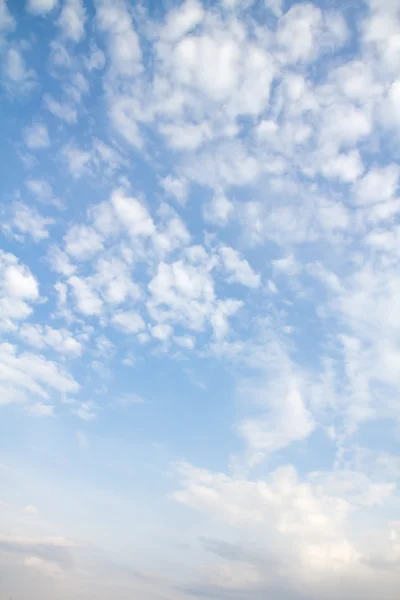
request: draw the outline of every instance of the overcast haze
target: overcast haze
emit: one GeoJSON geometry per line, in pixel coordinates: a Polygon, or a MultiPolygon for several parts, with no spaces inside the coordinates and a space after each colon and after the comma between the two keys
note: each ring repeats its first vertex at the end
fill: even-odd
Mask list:
{"type": "Polygon", "coordinates": [[[400,0],[294,2],[281,0],[159,1],[87,0],[0,0],[1,225],[0,274],[0,598],[19,600],[359,600],[398,600],[400,585],[400,399],[400,164],[400,0]]]}

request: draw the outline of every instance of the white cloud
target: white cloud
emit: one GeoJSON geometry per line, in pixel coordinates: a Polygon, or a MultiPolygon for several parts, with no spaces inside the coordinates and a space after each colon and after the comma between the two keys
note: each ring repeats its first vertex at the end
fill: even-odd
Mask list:
{"type": "Polygon", "coordinates": [[[119,96],[112,99],[110,110],[110,119],[113,126],[116,130],[128,143],[137,148],[141,148],[143,143],[138,125],[138,114],[140,111],[140,107],[137,101],[127,96],[119,96]]]}
{"type": "Polygon", "coordinates": [[[298,4],[291,7],[279,22],[277,34],[277,42],[284,50],[283,59],[288,62],[307,61],[311,59],[318,50],[317,41],[317,36],[321,35],[322,19],[322,15],[320,9],[311,4],[298,4]]]}
{"type": "Polygon", "coordinates": [[[69,171],[73,178],[79,178],[87,171],[91,160],[91,156],[90,152],[82,150],[78,148],[71,144],[70,144],[63,149],[63,154],[66,160],[69,171]]]}
{"type": "Polygon", "coordinates": [[[121,221],[123,226],[125,227],[132,236],[140,236],[149,237],[154,233],[155,229],[153,221],[147,210],[136,198],[128,197],[120,190],[112,193],[111,201],[117,216],[121,221]]]}
{"type": "Polygon", "coordinates": [[[280,259],[272,260],[272,264],[275,270],[279,273],[284,273],[290,276],[293,276],[297,274],[301,268],[301,267],[292,254],[287,257],[280,259]]]}
{"type": "Polygon", "coordinates": [[[65,252],[73,258],[80,261],[89,259],[103,249],[103,239],[93,228],[82,225],[74,225],[67,233],[64,237],[64,244],[65,252]]]}
{"type": "Polygon", "coordinates": [[[223,266],[227,273],[229,282],[237,282],[243,285],[251,288],[255,288],[259,287],[261,280],[260,275],[254,272],[247,260],[241,258],[239,253],[231,247],[225,246],[220,248],[220,255],[222,260],[223,266]]]}
{"type": "Polygon", "coordinates": [[[85,34],[85,28],[86,12],[82,0],[66,0],[63,6],[60,17],[58,21],[58,24],[62,31],[64,37],[68,38],[75,42],[81,41],[85,34]]]}
{"type": "Polygon", "coordinates": [[[74,275],[68,279],[68,283],[72,289],[73,296],[76,302],[76,309],[81,313],[88,316],[92,315],[99,316],[103,309],[103,302],[88,280],[74,275]]]}
{"type": "MultiPolygon", "coordinates": [[[[2,388],[2,402],[27,401],[27,393],[30,398],[37,396],[45,400],[50,399],[50,393],[56,391],[60,393],[74,393],[78,391],[79,385],[61,366],[39,355],[26,352],[18,354],[16,346],[2,342],[0,346],[0,381],[2,388]]],[[[51,411],[47,404],[42,406],[42,402],[37,406],[33,405],[32,411],[40,413],[51,411]]]]}
{"type": "Polygon", "coordinates": [[[19,330],[19,335],[24,342],[31,346],[41,349],[48,347],[63,355],[73,357],[79,357],[82,353],[82,344],[72,336],[68,330],[64,329],[55,329],[47,325],[43,325],[23,324],[19,330]]]}
{"type": "Polygon", "coordinates": [[[70,104],[66,103],[67,102],[62,103],[53,98],[53,96],[47,93],[43,96],[44,107],[55,116],[69,124],[73,124],[77,122],[77,111],[75,107],[70,104]]]}
{"type": "Polygon", "coordinates": [[[209,203],[204,205],[203,212],[205,220],[212,223],[217,225],[222,226],[226,225],[232,216],[234,210],[234,206],[232,203],[223,193],[219,192],[214,195],[212,199],[209,203]]]}
{"type": "Polygon", "coordinates": [[[105,58],[104,54],[97,46],[93,45],[91,48],[91,52],[89,56],[85,62],[86,69],[90,72],[95,70],[99,70],[103,68],[105,64],[105,58]]]}
{"type": "Polygon", "coordinates": [[[127,76],[133,76],[139,73],[141,69],[141,50],[138,36],[133,26],[132,17],[128,8],[123,0],[111,4],[103,0],[98,2],[96,16],[100,30],[105,31],[108,37],[108,48],[112,63],[114,69],[122,75],[127,76]]]}
{"type": "Polygon", "coordinates": [[[62,208],[62,204],[54,195],[52,187],[46,180],[42,179],[30,179],[26,181],[26,186],[31,193],[35,196],[38,201],[48,204],[52,204],[58,208],[62,208]]]}
{"type": "Polygon", "coordinates": [[[368,518],[362,509],[337,495],[337,489],[314,483],[313,479],[300,478],[292,465],[286,465],[271,471],[261,480],[250,480],[198,468],[184,462],[176,468],[181,488],[172,495],[175,500],[208,516],[212,523],[218,522],[221,533],[218,538],[202,536],[201,540],[207,550],[213,553],[212,561],[194,575],[186,589],[202,595],[221,597],[241,596],[249,598],[265,597],[272,591],[277,597],[299,599],[303,597],[303,590],[307,588],[307,597],[314,598],[324,597],[333,599],[339,596],[346,600],[357,598],[373,598],[382,591],[387,598],[396,598],[396,572],[398,564],[398,525],[394,523],[380,530],[381,542],[377,547],[377,536],[368,537],[368,518]],[[348,524],[352,517],[360,520],[359,530],[356,534],[348,524]],[[268,531],[268,536],[257,534],[261,531],[268,531]],[[371,545],[375,547],[375,553],[370,551],[371,545]]]}
{"type": "Polygon", "coordinates": [[[76,266],[71,263],[68,256],[62,251],[56,247],[50,247],[48,254],[48,260],[50,265],[52,269],[58,273],[62,274],[67,277],[74,274],[76,270],[76,266]]]}
{"type": "Polygon", "coordinates": [[[173,333],[173,329],[170,325],[166,324],[158,324],[158,325],[151,327],[151,333],[153,337],[161,341],[168,341],[173,333]]]}
{"type": "Polygon", "coordinates": [[[123,311],[115,314],[112,320],[114,324],[126,332],[131,333],[137,333],[141,330],[145,329],[145,323],[143,319],[137,312],[133,311],[123,311]]]}
{"type": "Polygon", "coordinates": [[[6,85],[11,92],[16,92],[27,93],[33,88],[36,83],[36,74],[32,69],[28,69],[25,64],[25,61],[22,54],[18,48],[9,48],[6,54],[4,66],[4,72],[6,79],[6,85]]]}
{"type": "Polygon", "coordinates": [[[54,9],[58,4],[58,0],[28,0],[27,5],[27,10],[33,14],[42,15],[46,14],[54,9]]]}
{"type": "Polygon", "coordinates": [[[148,302],[148,309],[152,317],[158,321],[170,320],[174,322],[181,322],[191,329],[202,330],[207,319],[212,311],[214,299],[213,283],[208,273],[191,265],[186,264],[181,261],[177,261],[172,264],[159,263],[156,274],[149,284],[149,289],[151,296],[148,302]]]}
{"type": "MultiPolygon", "coordinates": [[[[7,4],[7,0],[0,0],[0,31],[9,31],[15,29],[15,19],[11,14],[8,8],[7,4]]],[[[1,39],[0,42],[1,44],[1,39]]]]}
{"type": "Polygon", "coordinates": [[[381,168],[377,167],[371,168],[357,184],[356,189],[356,197],[359,204],[371,204],[388,200],[392,198],[397,190],[400,171],[399,166],[392,164],[381,168]]]}
{"type": "Polygon", "coordinates": [[[117,306],[127,301],[135,301],[139,299],[141,295],[141,290],[139,285],[132,280],[128,265],[123,260],[100,258],[96,265],[96,271],[91,280],[93,285],[100,293],[105,302],[111,305],[111,307],[117,306]]]}
{"type": "Polygon", "coordinates": [[[168,14],[165,26],[162,32],[163,38],[169,41],[175,42],[195,28],[202,20],[204,16],[203,6],[195,0],[186,0],[181,6],[170,11],[168,14]]]}
{"type": "MultiPolygon", "coordinates": [[[[251,419],[247,419],[240,423],[239,431],[253,452],[272,452],[286,447],[294,442],[305,440],[311,434],[315,427],[315,423],[311,414],[305,405],[299,390],[295,387],[291,388],[289,387],[284,396],[279,398],[271,399],[271,408],[265,417],[251,419]]],[[[256,458],[259,458],[256,453],[256,458]]]]}
{"type": "Polygon", "coordinates": [[[96,404],[92,401],[88,401],[84,402],[81,402],[72,409],[72,413],[82,420],[86,421],[90,421],[95,419],[97,415],[97,408],[96,404]]]}
{"type": "Polygon", "coordinates": [[[25,129],[24,133],[24,137],[26,145],[29,149],[38,149],[47,148],[50,144],[50,140],[47,128],[45,124],[37,122],[31,126],[25,129]]]}
{"type": "Polygon", "coordinates": [[[229,329],[229,317],[233,316],[239,310],[242,305],[242,301],[231,299],[225,300],[217,300],[210,316],[210,321],[213,328],[214,335],[217,340],[222,340],[228,335],[229,329]]]}
{"type": "Polygon", "coordinates": [[[189,36],[180,41],[176,46],[172,58],[172,62],[177,80],[183,84],[194,85],[213,100],[218,101],[225,101],[237,86],[239,72],[240,50],[236,40],[225,36],[220,32],[216,31],[214,36],[206,35],[189,36]]]}
{"type": "Polygon", "coordinates": [[[322,173],[327,177],[336,177],[345,182],[354,182],[361,176],[364,170],[358,151],[351,151],[350,153],[346,154],[341,153],[324,163],[322,167],[322,173]]]}
{"type": "Polygon", "coordinates": [[[280,17],[282,15],[283,9],[283,0],[265,0],[265,4],[273,13],[276,17],[280,17]]]}
{"type": "Polygon", "coordinates": [[[6,265],[3,272],[3,287],[4,291],[12,296],[29,300],[36,300],[39,295],[39,288],[36,280],[27,267],[24,266],[17,263],[12,255],[3,255],[2,257],[6,265]]]}
{"type": "Polygon", "coordinates": [[[195,345],[195,339],[191,336],[185,335],[183,336],[174,336],[173,341],[177,344],[182,347],[187,349],[190,350],[194,349],[195,345]]]}
{"type": "Polygon", "coordinates": [[[194,150],[201,146],[208,139],[212,138],[212,133],[207,123],[202,123],[200,124],[186,124],[182,125],[178,124],[167,124],[160,127],[162,134],[167,137],[169,145],[173,148],[180,150],[188,149],[189,150],[194,150]]]}
{"type": "Polygon", "coordinates": [[[322,490],[318,490],[308,483],[300,481],[293,466],[287,465],[270,472],[266,480],[253,481],[236,478],[220,473],[214,473],[204,469],[198,469],[185,463],[177,467],[183,489],[174,493],[173,497],[176,501],[206,512],[236,527],[261,527],[272,528],[275,534],[271,537],[280,545],[285,541],[294,545],[295,553],[292,558],[296,561],[300,559],[299,566],[304,561],[308,568],[318,567],[318,559],[321,559],[323,568],[327,570],[348,562],[357,560],[357,550],[345,539],[344,524],[349,508],[345,501],[330,496],[322,490]],[[331,556],[331,565],[328,557],[331,553],[325,554],[324,549],[332,548],[343,543],[344,554],[340,553],[335,557],[331,556]],[[310,552],[314,546],[316,553],[310,552]]]}
{"type": "Polygon", "coordinates": [[[37,280],[26,266],[20,263],[14,255],[0,251],[0,306],[1,328],[6,330],[15,328],[16,322],[26,319],[33,311],[31,304],[39,299],[39,288],[37,280]]]}
{"type": "MultiPolygon", "coordinates": [[[[361,456],[359,438],[368,443],[372,428],[376,444],[400,424],[398,401],[400,349],[399,280],[400,202],[396,153],[399,121],[399,1],[370,0],[348,29],[343,11],[307,2],[230,0],[205,6],[194,0],[180,2],[153,18],[135,2],[95,0],[96,16],[89,25],[81,0],[65,0],[53,14],[60,38],[50,44],[49,78],[42,79],[44,105],[60,119],[50,131],[54,158],[47,152],[25,152],[50,146],[49,131],[36,117],[15,141],[29,175],[26,192],[43,201],[54,202],[54,193],[45,176],[66,199],[65,218],[59,213],[52,244],[42,261],[43,245],[18,247],[36,276],[10,255],[1,255],[0,315],[3,330],[22,346],[5,345],[0,373],[2,403],[19,403],[26,412],[40,416],[56,413],[57,397],[79,391],[74,376],[65,370],[70,358],[81,357],[69,367],[85,374],[81,402],[63,397],[65,407],[84,422],[95,418],[101,405],[114,405],[111,390],[125,380],[124,370],[145,361],[175,360],[177,369],[189,362],[196,379],[204,379],[210,356],[217,362],[218,386],[238,390],[236,422],[222,424],[238,433],[244,449],[229,458],[233,475],[180,466],[180,489],[174,499],[205,513],[187,528],[185,559],[191,566],[190,547],[197,569],[180,569],[175,581],[173,561],[162,594],[222,598],[299,598],[354,599],[396,598],[399,560],[399,525],[386,523],[400,501],[395,487],[400,471],[394,457],[361,456]],[[65,123],[76,124],[85,100],[86,110],[73,139],[68,139],[65,123]],[[292,457],[302,475],[284,461],[292,457]],[[308,472],[327,463],[327,472],[308,472]]],[[[33,208],[17,203],[5,228],[20,239],[46,240],[50,223],[33,208]]],[[[27,40],[4,45],[4,85],[8,66],[17,86],[23,84],[36,56],[27,40]]],[[[16,542],[28,567],[52,574],[49,555],[16,542]]],[[[124,589],[127,595],[153,598],[155,591],[124,589]]],[[[85,557],[78,557],[69,596],[77,573],[86,572],[85,557]]],[[[72,441],[86,448],[86,434],[74,431],[72,441]]],[[[5,14],[6,29],[14,24],[0,0],[0,17],[5,14]]],[[[215,437],[223,451],[229,441],[215,431],[215,437]]],[[[128,404],[138,401],[130,394],[115,401],[128,404]]],[[[78,589],[97,597],[87,582],[78,589]]],[[[112,598],[116,591],[106,587],[99,593],[112,598]]],[[[212,400],[213,377],[206,391],[212,400]]]]}
{"type": "Polygon", "coordinates": [[[160,256],[164,256],[176,250],[186,246],[190,243],[191,237],[183,221],[179,218],[180,217],[165,204],[160,207],[159,216],[163,219],[158,225],[157,231],[153,235],[152,239],[154,246],[154,248],[160,256]]]}
{"type": "Polygon", "coordinates": [[[3,230],[12,235],[19,241],[24,241],[26,237],[31,236],[34,242],[38,242],[49,237],[48,227],[54,224],[54,219],[41,216],[37,210],[21,202],[17,202],[12,205],[12,213],[7,221],[3,225],[3,230]]]}
{"type": "Polygon", "coordinates": [[[186,200],[188,192],[188,188],[187,183],[184,179],[179,178],[169,175],[162,179],[161,184],[166,193],[170,196],[175,198],[182,204],[184,204],[186,200]]]}

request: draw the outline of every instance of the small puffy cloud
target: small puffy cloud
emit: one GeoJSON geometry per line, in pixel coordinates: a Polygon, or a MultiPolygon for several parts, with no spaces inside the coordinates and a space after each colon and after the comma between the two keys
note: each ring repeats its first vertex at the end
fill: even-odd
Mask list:
{"type": "Polygon", "coordinates": [[[145,206],[135,198],[126,196],[120,189],[112,194],[111,202],[117,216],[121,221],[124,226],[132,236],[138,236],[149,237],[154,233],[155,229],[154,223],[145,206]]]}
{"type": "Polygon", "coordinates": [[[216,340],[223,340],[227,335],[229,331],[229,317],[235,315],[242,305],[242,301],[231,299],[225,300],[217,300],[211,315],[210,316],[210,321],[213,328],[214,336],[216,340]]]}
{"type": "Polygon", "coordinates": [[[171,42],[175,42],[187,34],[197,26],[200,24],[204,17],[204,11],[202,5],[195,0],[186,0],[179,8],[175,8],[169,12],[165,25],[162,32],[163,39],[167,40],[171,42]]]}
{"type": "Polygon", "coordinates": [[[322,174],[326,177],[333,178],[337,178],[346,183],[354,182],[362,175],[364,168],[358,151],[352,151],[347,154],[341,153],[324,162],[321,169],[322,174]]]}
{"type": "Polygon", "coordinates": [[[58,0],[28,0],[27,5],[27,10],[32,13],[38,15],[44,15],[53,10],[58,4],[58,0]]]}
{"type": "Polygon", "coordinates": [[[136,75],[141,71],[141,61],[142,55],[139,38],[134,28],[131,14],[123,2],[111,4],[103,0],[98,3],[96,14],[97,22],[100,30],[106,33],[108,41],[108,49],[113,68],[118,73],[124,76],[128,77],[136,75]]]}
{"type": "Polygon", "coordinates": [[[9,264],[5,269],[3,273],[4,280],[3,287],[4,285],[4,290],[12,296],[33,300],[37,299],[39,295],[39,290],[37,281],[27,268],[21,265],[15,264],[9,264]]]}
{"type": "MultiPolygon", "coordinates": [[[[0,0],[0,33],[4,32],[11,31],[15,28],[15,19],[11,14],[8,8],[7,4],[7,0],[0,0]]],[[[1,45],[1,38],[0,43],[1,45]]]]}
{"type": "Polygon", "coordinates": [[[92,45],[90,54],[85,61],[85,65],[86,69],[90,72],[102,69],[105,64],[105,57],[103,52],[95,45],[92,45]]]}
{"type": "Polygon", "coordinates": [[[215,194],[209,203],[204,205],[203,212],[205,220],[216,225],[222,226],[226,225],[232,216],[234,211],[234,204],[222,193],[220,192],[215,194]]]}
{"type": "Polygon", "coordinates": [[[64,237],[64,244],[65,252],[74,259],[80,261],[89,259],[103,249],[103,239],[93,228],[82,225],[74,225],[67,233],[64,237]]]}
{"type": "Polygon", "coordinates": [[[85,34],[85,27],[86,13],[83,2],[82,0],[67,0],[64,4],[59,18],[57,24],[61,29],[63,36],[75,42],[81,41],[85,34]]]}
{"type": "Polygon", "coordinates": [[[247,443],[250,449],[255,452],[272,452],[286,447],[294,442],[305,440],[313,431],[315,427],[315,423],[311,413],[307,409],[300,393],[298,389],[294,388],[288,390],[283,398],[273,399],[271,409],[265,417],[244,420],[239,427],[239,431],[247,443]]]}
{"type": "Polygon", "coordinates": [[[151,327],[151,333],[154,338],[159,340],[165,342],[169,340],[173,332],[173,328],[170,325],[166,324],[158,324],[158,325],[151,327]]]}
{"type": "Polygon", "coordinates": [[[145,323],[143,319],[140,314],[135,311],[122,311],[115,314],[112,319],[113,324],[124,331],[128,333],[137,333],[145,328],[145,323]]]}
{"type": "Polygon", "coordinates": [[[92,315],[99,316],[103,309],[103,303],[97,292],[93,288],[90,281],[74,275],[68,279],[68,283],[71,288],[76,304],[76,309],[83,314],[88,316],[92,315]]]}
{"type": "Polygon", "coordinates": [[[33,312],[32,303],[39,301],[39,285],[36,279],[27,266],[21,264],[14,255],[0,251],[0,315],[1,329],[14,329],[19,321],[26,319],[33,312]]]}
{"type": "Polygon", "coordinates": [[[46,359],[40,355],[29,352],[19,353],[16,347],[3,342],[0,346],[0,380],[2,403],[27,402],[27,395],[31,398],[38,397],[42,399],[27,407],[27,411],[38,416],[46,416],[52,413],[53,407],[44,401],[48,401],[54,392],[73,394],[78,391],[79,385],[69,373],[61,366],[55,362],[46,359]]]}
{"type": "Polygon", "coordinates": [[[49,237],[48,227],[54,224],[54,219],[48,217],[44,217],[34,208],[21,202],[17,202],[12,205],[9,219],[4,222],[3,226],[3,230],[11,235],[20,241],[24,241],[26,237],[30,236],[34,242],[39,242],[49,237]]]}
{"type": "Polygon", "coordinates": [[[97,408],[96,404],[92,401],[88,401],[84,402],[81,402],[73,407],[72,413],[79,418],[85,421],[90,421],[95,419],[97,415],[97,408]]]}
{"type": "Polygon", "coordinates": [[[74,338],[68,330],[64,329],[55,329],[48,325],[36,325],[27,323],[22,325],[18,333],[25,343],[31,346],[39,349],[50,348],[63,355],[71,357],[77,357],[81,355],[82,351],[82,345],[78,340],[74,338]]]}
{"type": "Polygon", "coordinates": [[[44,107],[55,116],[60,119],[71,125],[77,122],[77,112],[76,108],[72,105],[66,102],[60,102],[55,99],[51,94],[45,94],[43,98],[44,107]]]}
{"type": "Polygon", "coordinates": [[[161,184],[167,195],[176,199],[179,203],[184,204],[186,200],[188,192],[188,187],[187,183],[185,179],[174,177],[169,175],[162,179],[161,184]]]}
{"type": "Polygon", "coordinates": [[[33,70],[26,67],[25,60],[20,50],[16,48],[9,48],[5,56],[4,69],[5,82],[7,87],[11,93],[27,93],[36,85],[36,74],[33,70]]]}
{"type": "Polygon", "coordinates": [[[168,146],[178,150],[194,150],[198,148],[208,139],[212,137],[211,129],[207,123],[200,124],[187,124],[183,125],[177,124],[166,124],[159,127],[162,133],[167,139],[168,146]]]}
{"type": "Polygon", "coordinates": [[[37,122],[32,125],[24,130],[24,138],[26,146],[30,149],[40,149],[47,148],[50,144],[50,140],[48,132],[46,125],[42,123],[37,122]]]}
{"type": "Polygon", "coordinates": [[[27,188],[35,197],[39,202],[46,204],[50,204],[55,206],[58,208],[62,208],[62,203],[55,196],[51,185],[46,180],[42,179],[28,179],[25,184],[27,188]]]}
{"type": "Polygon", "coordinates": [[[91,155],[89,151],[82,150],[75,146],[69,143],[63,150],[63,155],[66,161],[69,171],[73,178],[77,179],[87,172],[90,165],[91,155]]]}
{"type": "Polygon", "coordinates": [[[148,309],[152,317],[158,320],[170,319],[171,321],[180,322],[195,330],[202,330],[205,320],[209,318],[213,309],[214,297],[213,283],[209,274],[202,269],[186,264],[182,261],[177,261],[172,264],[160,263],[157,268],[157,272],[149,284],[150,298],[148,302],[148,309]]]}
{"type": "Polygon", "coordinates": [[[366,204],[368,205],[388,200],[392,198],[397,190],[400,173],[399,165],[391,164],[384,167],[372,167],[357,184],[355,189],[356,195],[356,199],[359,204],[366,204]]]}
{"type": "Polygon", "coordinates": [[[190,350],[194,349],[195,345],[195,340],[192,336],[184,335],[182,336],[174,336],[173,339],[175,343],[183,348],[190,350]]]}
{"type": "Polygon", "coordinates": [[[297,274],[301,268],[300,264],[298,263],[293,255],[290,255],[285,258],[273,260],[272,263],[273,267],[276,272],[290,276],[293,276],[297,274]]]}
{"type": "Polygon", "coordinates": [[[224,246],[220,248],[220,254],[224,268],[228,275],[228,281],[240,283],[245,286],[252,288],[256,288],[260,286],[261,279],[260,275],[254,272],[247,260],[241,258],[239,253],[231,247],[224,246]]]}

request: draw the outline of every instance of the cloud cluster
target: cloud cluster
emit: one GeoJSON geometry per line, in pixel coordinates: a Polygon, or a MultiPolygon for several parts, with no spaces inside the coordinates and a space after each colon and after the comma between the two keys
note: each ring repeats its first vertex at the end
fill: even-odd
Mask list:
{"type": "MultiPolygon", "coordinates": [[[[185,506],[192,522],[170,537],[168,551],[184,564],[177,574],[167,565],[168,577],[129,571],[121,588],[115,582],[96,588],[96,572],[104,584],[103,570],[79,562],[77,546],[65,538],[0,535],[0,552],[18,569],[50,579],[70,571],[73,584],[59,593],[95,597],[165,597],[313,599],[395,599],[400,558],[398,441],[400,361],[399,193],[400,1],[370,0],[355,5],[352,16],[338,3],[217,0],[205,3],[189,0],[150,8],[124,0],[29,0],[20,9],[0,0],[0,82],[5,119],[4,156],[11,159],[5,182],[1,231],[6,251],[0,251],[0,404],[15,405],[20,417],[63,417],[75,449],[98,477],[98,487],[111,480],[117,489],[130,490],[132,471],[117,470],[98,440],[126,435],[125,425],[106,413],[141,404],[156,406],[140,419],[140,435],[153,448],[158,423],[165,423],[166,456],[187,452],[191,459],[173,468],[172,513],[185,506]],[[169,439],[177,434],[169,422],[175,410],[181,431],[197,420],[198,400],[174,379],[187,376],[205,393],[202,415],[211,441],[199,452],[195,433],[183,450],[169,439]],[[174,401],[161,397],[147,404],[142,399],[153,375],[159,390],[170,387],[174,401]],[[185,557],[179,556],[178,547],[185,538],[185,557]],[[25,19],[34,33],[26,38],[25,19]]],[[[125,547],[126,531],[122,526],[114,547],[125,547]]],[[[28,499],[24,517],[33,519],[35,503],[28,499]]]]}

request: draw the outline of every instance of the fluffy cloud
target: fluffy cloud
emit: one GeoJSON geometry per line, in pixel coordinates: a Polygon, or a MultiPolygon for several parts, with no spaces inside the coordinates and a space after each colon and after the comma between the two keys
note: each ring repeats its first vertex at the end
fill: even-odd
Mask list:
{"type": "Polygon", "coordinates": [[[4,66],[5,85],[11,93],[19,93],[26,94],[32,90],[36,83],[36,75],[34,71],[26,66],[24,57],[18,48],[9,48],[6,54],[4,66]]]}
{"type": "MultiPolygon", "coordinates": [[[[18,353],[16,346],[6,343],[2,343],[0,349],[2,403],[17,402],[15,401],[26,402],[28,395],[33,398],[36,396],[46,400],[50,398],[50,393],[73,393],[78,391],[79,386],[69,373],[56,363],[48,360],[41,356],[28,352],[18,353]]],[[[38,414],[46,414],[47,407],[43,404],[35,404],[29,409],[38,414]]],[[[49,407],[49,414],[53,411],[49,407]]]]}
{"type": "Polygon", "coordinates": [[[285,447],[293,442],[305,440],[314,430],[315,424],[312,414],[308,411],[298,390],[294,387],[288,389],[286,396],[273,399],[271,409],[266,416],[261,418],[247,419],[241,423],[239,429],[240,433],[244,438],[251,449],[256,452],[271,452],[285,447]]]}
{"type": "Polygon", "coordinates": [[[77,340],[65,329],[55,329],[47,325],[45,326],[29,324],[23,324],[19,330],[19,336],[29,345],[36,348],[41,349],[49,347],[63,355],[75,357],[80,356],[82,352],[82,344],[77,340]]]}
{"type": "Polygon", "coordinates": [[[254,272],[247,260],[241,258],[238,252],[232,248],[224,246],[220,249],[220,253],[224,268],[228,274],[228,281],[235,281],[245,286],[252,288],[257,288],[260,284],[260,275],[254,272]]]}
{"type": "Polygon", "coordinates": [[[39,296],[39,289],[38,282],[30,271],[25,265],[21,264],[15,256],[1,251],[0,256],[0,270],[1,274],[0,295],[0,309],[2,324],[2,329],[14,329],[15,323],[28,317],[33,310],[31,304],[38,300],[39,296]]]}
{"type": "Polygon", "coordinates": [[[84,37],[85,31],[86,12],[82,0],[67,0],[63,7],[58,23],[64,36],[71,39],[75,42],[79,42],[84,37]]]}
{"type": "Polygon", "coordinates": [[[45,148],[50,145],[50,141],[48,131],[46,126],[42,123],[34,123],[32,126],[27,128],[24,133],[25,142],[28,148],[31,149],[45,148]]]}
{"type": "Polygon", "coordinates": [[[34,242],[38,242],[49,237],[48,227],[54,224],[54,219],[41,216],[38,211],[21,202],[18,202],[13,205],[10,218],[4,223],[3,228],[4,231],[11,234],[20,241],[24,241],[26,237],[31,236],[34,242]]]}
{"type": "Polygon", "coordinates": [[[43,15],[53,10],[58,4],[58,0],[28,0],[27,9],[31,12],[38,15],[43,15]]]}

